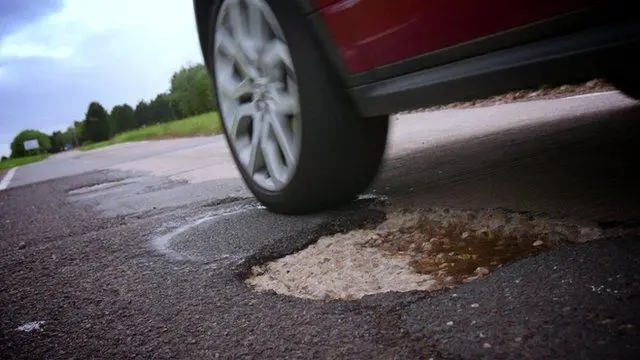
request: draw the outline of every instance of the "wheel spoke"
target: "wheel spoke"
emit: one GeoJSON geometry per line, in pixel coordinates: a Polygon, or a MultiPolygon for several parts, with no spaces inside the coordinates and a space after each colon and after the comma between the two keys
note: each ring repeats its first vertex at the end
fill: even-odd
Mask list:
{"type": "Polygon", "coordinates": [[[219,52],[221,52],[229,58],[236,61],[241,57],[241,51],[237,44],[230,35],[226,29],[222,28],[216,32],[216,40],[217,44],[216,49],[219,52]]]}
{"type": "Polygon", "coordinates": [[[264,159],[262,155],[262,151],[260,146],[263,123],[264,114],[262,113],[255,116],[253,123],[253,135],[251,141],[250,147],[250,151],[248,163],[248,170],[252,175],[256,173],[264,164],[264,159]]]}
{"type": "Polygon", "coordinates": [[[283,182],[283,177],[280,170],[281,166],[279,162],[279,156],[277,146],[271,136],[271,122],[264,122],[262,127],[261,142],[262,152],[267,170],[275,186],[280,186],[283,182]]]}
{"type": "Polygon", "coordinates": [[[253,90],[251,82],[248,78],[243,79],[242,81],[238,81],[234,78],[232,73],[231,72],[224,74],[220,77],[218,86],[219,86],[222,94],[229,97],[234,99],[238,99],[244,96],[252,94],[253,90]]]}
{"type": "Polygon", "coordinates": [[[254,113],[254,108],[252,103],[247,103],[239,105],[233,118],[232,123],[230,129],[230,134],[232,138],[237,139],[239,135],[239,130],[241,126],[245,124],[249,121],[253,121],[254,113]]]}
{"type": "MultiPolygon", "coordinates": [[[[249,11],[248,17],[249,21],[249,30],[252,36],[256,41],[259,45],[259,47],[263,47],[268,35],[268,27],[265,21],[263,13],[262,7],[258,1],[248,1],[249,11]]],[[[263,49],[259,48],[258,51],[260,51],[263,49]]]]}
{"type": "Polygon", "coordinates": [[[243,53],[248,60],[253,63],[257,61],[259,57],[258,53],[258,49],[257,49],[259,45],[256,41],[249,39],[244,39],[239,41],[240,48],[241,48],[243,53]]]}
{"type": "Polygon", "coordinates": [[[241,6],[239,0],[235,0],[230,3],[228,12],[229,16],[229,24],[233,33],[233,37],[237,40],[244,39],[246,26],[243,17],[241,6]]]}
{"type": "Polygon", "coordinates": [[[274,90],[271,92],[271,96],[273,99],[273,106],[276,111],[282,114],[287,115],[295,115],[299,113],[299,104],[297,96],[297,92],[291,91],[289,90],[286,92],[278,90],[274,90]]]}
{"type": "MultiPolygon", "coordinates": [[[[230,6],[229,13],[229,20],[233,35],[237,42],[239,49],[243,54],[244,59],[249,63],[253,63],[258,60],[258,47],[261,47],[264,40],[256,38],[252,31],[252,22],[256,20],[251,18],[251,9],[256,7],[250,5],[248,9],[249,14],[243,13],[245,9],[240,4],[239,0],[235,0],[230,6]]],[[[258,72],[251,72],[247,66],[244,70],[248,71],[250,76],[256,76],[258,72]]],[[[260,22],[262,19],[259,13],[258,14],[260,22]]]]}
{"type": "Polygon", "coordinates": [[[279,39],[274,39],[266,44],[261,57],[262,62],[265,67],[272,69],[276,67],[281,64],[286,67],[288,72],[293,73],[293,66],[291,58],[287,47],[285,43],[279,39]]]}
{"type": "MultiPolygon", "coordinates": [[[[218,53],[221,53],[237,65],[243,77],[255,78],[258,74],[257,69],[250,62],[243,47],[242,42],[235,42],[226,30],[222,29],[216,34],[217,48],[218,53]]],[[[257,55],[253,56],[257,58],[257,55]]]]}
{"type": "Polygon", "coordinates": [[[271,112],[268,117],[269,122],[273,130],[274,135],[281,152],[284,156],[287,165],[291,165],[295,163],[295,156],[293,135],[287,123],[288,119],[280,114],[271,112]]]}

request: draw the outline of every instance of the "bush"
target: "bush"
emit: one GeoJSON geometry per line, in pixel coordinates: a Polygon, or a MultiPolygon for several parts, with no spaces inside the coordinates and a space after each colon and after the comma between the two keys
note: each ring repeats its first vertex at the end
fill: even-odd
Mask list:
{"type": "Polygon", "coordinates": [[[15,137],[11,144],[11,158],[24,157],[30,154],[25,150],[24,146],[24,142],[30,140],[37,139],[39,143],[40,147],[37,151],[48,151],[51,147],[49,136],[46,134],[36,130],[28,129],[21,132],[15,137]]]}

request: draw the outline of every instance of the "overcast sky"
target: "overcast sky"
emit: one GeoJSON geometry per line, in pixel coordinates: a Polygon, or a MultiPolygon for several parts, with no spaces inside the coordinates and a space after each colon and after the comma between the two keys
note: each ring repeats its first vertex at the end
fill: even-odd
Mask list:
{"type": "Polygon", "coordinates": [[[9,155],[9,143],[19,131],[30,127],[47,132],[66,129],[74,120],[81,120],[90,101],[99,101],[109,111],[113,105],[125,102],[134,105],[141,99],[147,100],[168,89],[170,75],[183,64],[202,61],[194,20],[192,0],[0,0],[0,155],[9,155]]]}

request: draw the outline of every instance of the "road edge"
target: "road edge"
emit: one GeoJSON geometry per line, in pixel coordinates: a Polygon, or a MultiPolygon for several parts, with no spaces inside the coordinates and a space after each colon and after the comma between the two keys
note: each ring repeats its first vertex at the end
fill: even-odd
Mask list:
{"type": "Polygon", "coordinates": [[[9,185],[9,184],[13,177],[18,167],[14,167],[10,169],[9,169],[5,176],[4,177],[0,182],[0,191],[5,190],[9,185]]]}

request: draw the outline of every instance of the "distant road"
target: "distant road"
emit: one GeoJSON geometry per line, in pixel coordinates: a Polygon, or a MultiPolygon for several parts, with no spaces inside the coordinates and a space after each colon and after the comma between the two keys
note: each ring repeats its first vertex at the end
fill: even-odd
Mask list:
{"type": "MultiPolygon", "coordinates": [[[[616,92],[608,92],[548,100],[542,100],[479,108],[457,109],[401,115],[394,119],[387,154],[387,158],[401,158],[404,154],[478,137],[501,131],[514,131],[518,128],[536,126],[557,126],[551,124],[561,122],[561,127],[566,127],[564,119],[630,108],[636,103],[616,92]]],[[[20,167],[8,187],[15,187],[31,183],[103,169],[111,168],[151,172],[159,175],[176,176],[190,181],[199,182],[219,178],[240,178],[231,159],[223,135],[208,137],[201,137],[119,144],[86,152],[72,151],[55,155],[43,161],[20,167]]],[[[571,122],[579,126],[580,119],[571,122]]]]}

